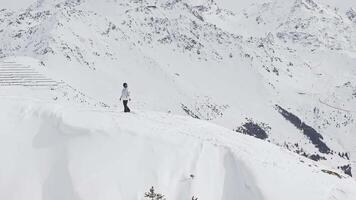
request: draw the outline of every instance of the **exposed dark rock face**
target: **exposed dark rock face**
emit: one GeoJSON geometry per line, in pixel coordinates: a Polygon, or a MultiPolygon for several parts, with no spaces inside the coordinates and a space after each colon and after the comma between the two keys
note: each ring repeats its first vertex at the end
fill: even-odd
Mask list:
{"type": "Polygon", "coordinates": [[[340,152],[338,153],[339,157],[349,160],[350,160],[349,154],[344,152],[340,152]]]}
{"type": "Polygon", "coordinates": [[[264,140],[268,138],[268,134],[267,133],[271,128],[267,125],[263,123],[259,123],[259,124],[255,122],[250,119],[247,119],[248,122],[244,123],[243,125],[239,127],[234,131],[239,132],[248,135],[264,140]]]}
{"type": "Polygon", "coordinates": [[[341,179],[343,177],[341,175],[333,171],[327,170],[323,170],[325,169],[321,170],[321,171],[330,175],[336,176],[337,177],[341,179]]]}
{"type": "Polygon", "coordinates": [[[317,154],[314,154],[307,156],[308,158],[315,161],[326,160],[326,158],[321,156],[317,154]]]}
{"type": "Polygon", "coordinates": [[[181,104],[181,106],[184,112],[188,115],[194,118],[199,119],[201,118],[198,116],[186,106],[183,104],[181,104]]]}
{"type": "Polygon", "coordinates": [[[291,123],[298,129],[302,131],[305,136],[309,138],[309,139],[316,148],[322,153],[327,154],[331,153],[331,151],[329,147],[323,142],[323,136],[315,130],[315,129],[301,121],[301,119],[292,113],[289,112],[278,105],[275,106],[278,112],[287,120],[291,123]]]}
{"type": "Polygon", "coordinates": [[[356,13],[352,8],[350,9],[346,12],[347,17],[353,22],[356,23],[356,13]]]}
{"type": "Polygon", "coordinates": [[[340,169],[346,174],[352,177],[352,169],[350,165],[346,165],[338,167],[340,169]]]}
{"type": "Polygon", "coordinates": [[[318,154],[310,154],[306,153],[304,149],[300,147],[301,146],[297,143],[294,144],[284,143],[283,147],[302,156],[303,156],[314,161],[327,160],[325,157],[318,154]]]}

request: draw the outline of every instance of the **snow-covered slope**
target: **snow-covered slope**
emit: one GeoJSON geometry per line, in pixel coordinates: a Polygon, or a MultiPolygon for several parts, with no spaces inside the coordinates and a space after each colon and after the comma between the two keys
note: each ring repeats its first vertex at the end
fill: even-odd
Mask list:
{"type": "Polygon", "coordinates": [[[212,0],[158,0],[127,1],[109,0],[100,2],[92,0],[41,0],[22,10],[0,9],[0,71],[0,93],[4,96],[25,96],[62,104],[78,103],[112,109],[122,109],[118,99],[122,83],[128,81],[133,97],[132,108],[178,114],[187,114],[193,117],[213,122],[229,129],[260,138],[328,166],[335,171],[342,170],[346,175],[356,174],[356,81],[356,19],[355,4],[345,1],[279,0],[268,1],[212,0]],[[58,83],[54,86],[36,87],[31,90],[7,85],[38,85],[38,79],[26,72],[24,80],[21,70],[29,70],[39,74],[44,79],[58,83]]]}
{"type": "Polygon", "coordinates": [[[0,146],[1,169],[0,174],[0,199],[15,200],[98,200],[143,199],[144,192],[153,186],[170,200],[189,199],[193,196],[208,200],[231,200],[235,199],[256,200],[270,200],[283,199],[298,200],[303,199],[324,200],[328,199],[354,200],[356,195],[356,182],[351,178],[337,173],[328,168],[276,146],[247,136],[235,134],[232,131],[204,121],[163,113],[140,111],[130,114],[89,106],[60,105],[21,97],[7,97],[0,100],[1,141],[0,146]]]}

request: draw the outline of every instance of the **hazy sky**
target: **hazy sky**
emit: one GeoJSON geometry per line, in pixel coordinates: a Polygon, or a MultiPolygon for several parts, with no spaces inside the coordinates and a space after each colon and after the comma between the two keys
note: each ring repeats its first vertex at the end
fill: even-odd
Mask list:
{"type": "Polygon", "coordinates": [[[31,3],[36,2],[36,0],[0,0],[0,9],[4,8],[11,9],[15,10],[24,8],[28,7],[31,3]]]}

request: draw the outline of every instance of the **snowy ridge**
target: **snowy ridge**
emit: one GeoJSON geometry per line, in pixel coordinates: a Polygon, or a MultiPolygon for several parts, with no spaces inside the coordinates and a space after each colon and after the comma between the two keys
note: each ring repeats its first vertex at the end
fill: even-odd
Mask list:
{"type": "MultiPolygon", "coordinates": [[[[223,7],[223,2],[205,1],[195,3],[188,1],[129,1],[125,2],[109,1],[102,3],[91,1],[41,1],[24,10],[15,12],[2,9],[0,26],[1,42],[0,57],[19,56],[27,56],[34,57],[54,80],[63,81],[71,88],[66,94],[75,97],[77,89],[85,96],[90,96],[108,106],[116,106],[119,86],[125,81],[131,83],[137,98],[133,106],[138,108],[177,113],[186,113],[195,118],[209,120],[231,129],[237,130],[253,121],[255,125],[265,125],[267,140],[304,156],[327,163],[334,168],[346,167],[350,168],[355,159],[353,153],[356,147],[348,142],[355,139],[354,129],[356,125],[352,108],[356,106],[355,59],[355,26],[350,19],[350,12],[340,11],[322,3],[310,1],[275,1],[246,7],[240,14],[223,7]],[[329,154],[320,154],[310,140],[278,113],[275,104],[293,114],[323,137],[325,142],[331,149],[329,154]],[[236,91],[226,89],[236,85],[236,91]]],[[[347,174],[352,175],[348,169],[347,174]]]]}
{"type": "Polygon", "coordinates": [[[268,199],[337,199],[354,199],[356,182],[352,179],[341,175],[329,174],[329,169],[302,157],[298,157],[273,145],[246,136],[233,134],[230,130],[202,121],[168,114],[140,111],[134,114],[126,114],[93,107],[63,106],[20,98],[1,99],[0,105],[3,111],[0,116],[2,127],[1,137],[7,140],[1,140],[0,153],[3,161],[0,188],[6,188],[0,195],[1,199],[65,199],[70,200],[89,199],[142,199],[144,193],[152,184],[170,199],[189,199],[194,195],[204,199],[232,199],[241,198],[249,200],[268,199]]]}
{"type": "MultiPolygon", "coordinates": [[[[356,121],[355,117],[356,99],[356,26],[354,22],[355,4],[351,2],[324,0],[278,0],[268,1],[210,0],[194,1],[158,0],[129,1],[60,0],[56,1],[45,0],[36,2],[26,9],[13,11],[0,8],[0,57],[3,62],[11,62],[27,66],[53,80],[63,84],[53,88],[0,87],[0,95],[4,97],[13,96],[39,99],[46,102],[68,105],[86,104],[101,109],[119,110],[118,98],[122,82],[128,82],[133,94],[132,108],[137,109],[189,115],[194,118],[210,121],[235,131],[233,137],[242,133],[262,139],[317,162],[343,177],[354,175],[356,168],[356,121]]],[[[342,197],[330,192],[337,199],[342,197]]],[[[263,185],[261,191],[269,187],[263,185]]]]}

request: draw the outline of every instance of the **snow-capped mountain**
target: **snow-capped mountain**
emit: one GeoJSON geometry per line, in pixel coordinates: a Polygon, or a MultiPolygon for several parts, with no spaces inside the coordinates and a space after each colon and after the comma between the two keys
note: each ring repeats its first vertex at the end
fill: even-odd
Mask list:
{"type": "Polygon", "coordinates": [[[356,3],[346,1],[316,0],[227,1],[221,0],[108,0],[100,2],[92,0],[40,0],[23,9],[13,10],[5,7],[0,9],[0,95],[5,96],[20,96],[58,104],[83,104],[109,110],[121,110],[121,104],[118,100],[123,82],[128,82],[133,96],[132,106],[133,110],[149,110],[177,114],[186,114],[196,118],[209,121],[235,131],[230,134],[246,134],[279,146],[328,167],[341,176],[351,176],[356,173],[356,14],[356,3]]]}

